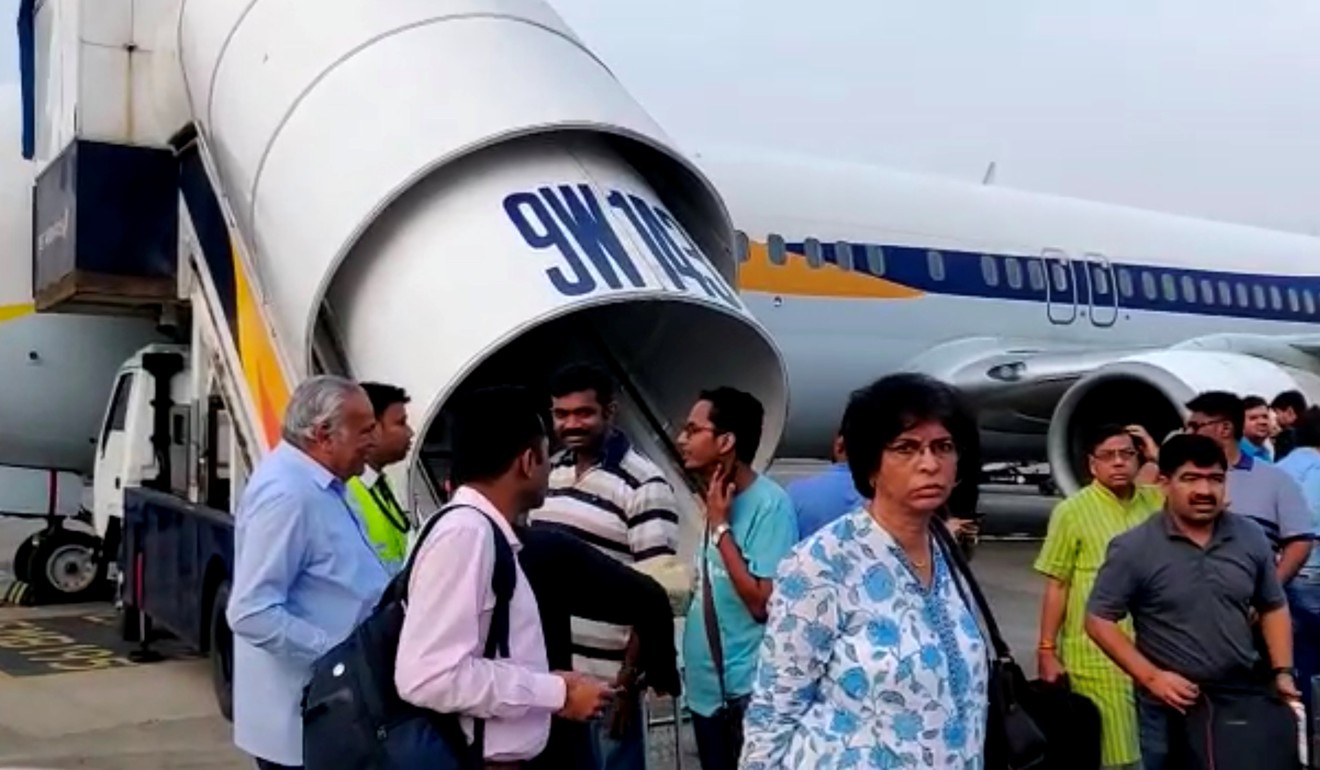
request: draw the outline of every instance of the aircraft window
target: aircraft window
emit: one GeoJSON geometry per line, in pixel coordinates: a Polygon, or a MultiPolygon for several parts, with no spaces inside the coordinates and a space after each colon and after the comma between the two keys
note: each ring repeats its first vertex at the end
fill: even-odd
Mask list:
{"type": "Polygon", "coordinates": [[[855,269],[860,255],[860,259],[864,260],[864,271],[876,276],[884,276],[886,268],[884,251],[878,245],[868,244],[862,249],[853,249],[853,262],[855,269]]]}
{"type": "Polygon", "coordinates": [[[1297,291],[1295,288],[1289,287],[1287,290],[1287,297],[1289,309],[1291,312],[1296,313],[1300,311],[1300,299],[1297,291]]]}
{"type": "Polygon", "coordinates": [[[1263,287],[1259,285],[1253,285],[1252,290],[1253,298],[1256,308],[1264,310],[1266,306],[1265,299],[1265,293],[1263,287]]]}
{"type": "Polygon", "coordinates": [[[843,269],[848,270],[852,269],[854,264],[852,247],[849,243],[840,241],[835,243],[833,247],[834,255],[834,264],[843,269]]]}
{"type": "Polygon", "coordinates": [[[999,281],[999,276],[998,265],[994,257],[990,255],[983,255],[981,259],[981,269],[984,281],[989,286],[993,287],[998,285],[999,281]]]}
{"type": "Polygon", "coordinates": [[[776,265],[782,265],[786,264],[786,254],[785,243],[783,237],[777,234],[769,234],[767,243],[770,263],[776,265]]]}
{"type": "Polygon", "coordinates": [[[803,247],[804,253],[809,267],[814,268],[818,268],[822,265],[821,245],[818,239],[814,238],[807,238],[804,242],[803,247]]]}
{"type": "Polygon", "coordinates": [[[749,259],[749,241],[747,235],[741,230],[735,231],[735,244],[736,258],[739,263],[746,263],[749,259]]]}
{"type": "Polygon", "coordinates": [[[1153,274],[1148,271],[1143,271],[1141,275],[1143,295],[1149,300],[1153,300],[1157,299],[1157,288],[1156,281],[1153,274]]]}
{"type": "Polygon", "coordinates": [[[1033,259],[1027,260],[1029,282],[1031,287],[1034,291],[1043,291],[1045,288],[1045,275],[1043,265],[1039,260],[1033,259]]]}
{"type": "Polygon", "coordinates": [[[1165,300],[1171,302],[1177,302],[1177,287],[1175,279],[1172,274],[1166,273],[1161,276],[1162,292],[1165,300]]]}
{"type": "Polygon", "coordinates": [[[1126,268],[1120,268],[1118,271],[1118,278],[1119,290],[1124,297],[1131,297],[1134,293],[1134,283],[1131,272],[1126,268]]]}
{"type": "Polygon", "coordinates": [[[1316,314],[1316,304],[1314,296],[1311,289],[1304,289],[1302,295],[1303,303],[1307,314],[1316,314]]]}
{"type": "Polygon", "coordinates": [[[1067,272],[1062,264],[1056,262],[1051,264],[1051,269],[1055,291],[1062,292],[1067,291],[1068,287],[1068,276],[1067,272]]]}
{"type": "Polygon", "coordinates": [[[931,250],[927,252],[928,270],[931,278],[937,281],[942,281],[945,277],[945,267],[943,255],[940,251],[931,250]]]}
{"type": "Polygon", "coordinates": [[[1098,266],[1094,266],[1092,283],[1093,291],[1098,294],[1108,294],[1110,291],[1109,284],[1108,271],[1103,268],[1098,266]]]}
{"type": "Polygon", "coordinates": [[[1241,308],[1245,308],[1249,306],[1248,290],[1244,283],[1238,282],[1235,285],[1236,304],[1241,308]]]}
{"type": "Polygon", "coordinates": [[[1226,306],[1231,306],[1233,301],[1232,291],[1228,282],[1224,280],[1219,280],[1218,284],[1219,304],[1226,306]]]}
{"type": "Polygon", "coordinates": [[[1282,295],[1277,285],[1268,287],[1271,307],[1275,310],[1281,310],[1283,306],[1282,295]]]}
{"type": "Polygon", "coordinates": [[[1197,302],[1195,281],[1189,276],[1184,275],[1181,279],[1182,296],[1184,301],[1188,303],[1193,303],[1197,302]]]}
{"type": "Polygon", "coordinates": [[[1005,271],[1007,282],[1010,288],[1019,289],[1023,287],[1023,276],[1020,263],[1017,258],[1011,257],[1005,257],[1005,271]]]}
{"type": "Polygon", "coordinates": [[[1215,297],[1213,283],[1208,279],[1201,279],[1200,283],[1201,301],[1205,304],[1211,305],[1215,304],[1215,297]]]}

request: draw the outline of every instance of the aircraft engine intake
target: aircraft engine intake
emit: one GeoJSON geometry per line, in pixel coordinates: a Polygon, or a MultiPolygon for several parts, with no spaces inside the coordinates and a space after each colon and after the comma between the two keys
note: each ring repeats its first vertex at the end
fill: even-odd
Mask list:
{"type": "Polygon", "coordinates": [[[1202,391],[1223,390],[1242,395],[1257,395],[1269,399],[1283,391],[1297,388],[1311,401],[1320,396],[1320,378],[1316,374],[1242,354],[1207,351],[1172,350],[1135,355],[1104,365],[1077,381],[1060,399],[1052,417],[1047,442],[1048,457],[1055,482],[1066,496],[1090,481],[1085,445],[1088,435],[1099,426],[1108,423],[1143,425],[1157,442],[1182,427],[1186,411],[1184,404],[1202,391]]]}

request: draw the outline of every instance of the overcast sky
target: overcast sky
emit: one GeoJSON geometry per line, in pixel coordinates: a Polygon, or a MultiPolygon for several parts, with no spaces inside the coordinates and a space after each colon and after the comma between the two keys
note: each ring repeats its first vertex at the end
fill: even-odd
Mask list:
{"type": "MultiPolygon", "coordinates": [[[[998,184],[1320,234],[1320,4],[1303,0],[969,0],[922,2],[915,0],[550,0],[680,144],[696,149],[706,142],[739,143],[867,162],[977,181],[991,160],[998,161],[998,184]]],[[[12,21],[0,23],[0,84],[16,79],[17,57],[12,21]]],[[[18,0],[0,0],[0,14],[12,20],[18,0]]]]}

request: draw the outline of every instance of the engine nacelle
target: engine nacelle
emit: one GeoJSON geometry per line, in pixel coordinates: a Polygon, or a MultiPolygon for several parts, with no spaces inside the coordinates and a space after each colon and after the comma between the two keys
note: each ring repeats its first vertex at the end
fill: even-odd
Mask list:
{"type": "Polygon", "coordinates": [[[1079,380],[1058,400],[1048,432],[1047,450],[1053,476],[1063,494],[1071,494],[1090,480],[1084,442],[1091,430],[1105,423],[1142,424],[1158,442],[1184,424],[1185,403],[1202,391],[1221,390],[1270,399],[1284,390],[1298,389],[1311,401],[1320,396],[1320,375],[1243,354],[1208,351],[1170,350],[1131,356],[1102,366],[1079,380]]]}

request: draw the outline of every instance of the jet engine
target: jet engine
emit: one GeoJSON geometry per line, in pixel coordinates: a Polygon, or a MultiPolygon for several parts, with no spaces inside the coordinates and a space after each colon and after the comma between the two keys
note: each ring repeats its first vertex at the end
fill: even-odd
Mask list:
{"type": "Polygon", "coordinates": [[[1053,476],[1063,494],[1071,494],[1090,480],[1084,442],[1093,429],[1108,423],[1143,425],[1157,442],[1182,426],[1186,412],[1184,405],[1198,393],[1211,390],[1223,390],[1242,395],[1258,395],[1269,400],[1282,391],[1296,389],[1306,395],[1309,402],[1320,397],[1320,376],[1312,372],[1239,353],[1190,350],[1170,350],[1129,356],[1104,365],[1084,376],[1065,392],[1055,408],[1048,433],[1047,450],[1053,476]]]}

